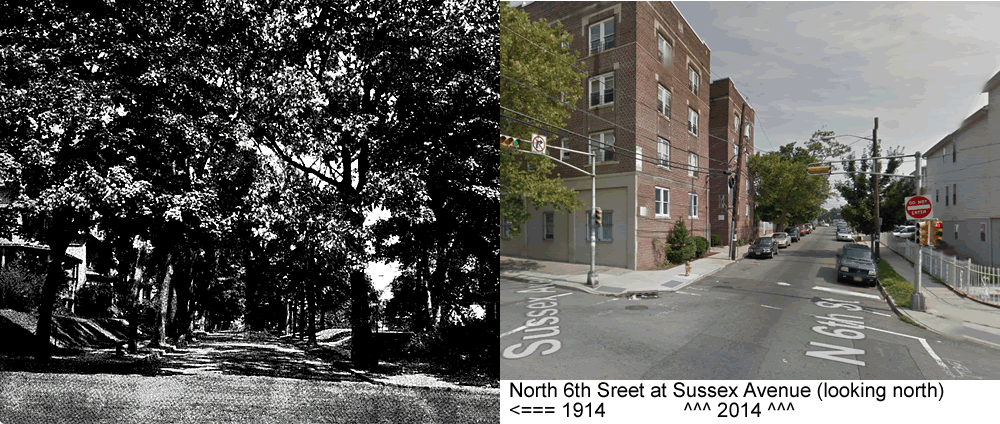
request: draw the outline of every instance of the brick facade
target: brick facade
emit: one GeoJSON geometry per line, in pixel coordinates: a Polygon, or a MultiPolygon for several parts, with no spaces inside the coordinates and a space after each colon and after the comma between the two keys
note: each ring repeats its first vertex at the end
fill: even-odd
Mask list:
{"type": "MultiPolygon", "coordinates": [[[[533,20],[544,19],[551,23],[559,22],[574,38],[571,46],[581,58],[576,64],[589,75],[584,81],[584,95],[568,122],[567,130],[584,136],[613,130],[615,151],[614,159],[596,165],[599,191],[606,177],[628,177],[632,182],[624,205],[615,205],[615,226],[626,225],[627,240],[615,247],[630,250],[630,260],[620,266],[635,269],[653,269],[663,260],[654,249],[653,239],[665,242],[677,220],[684,220],[692,235],[709,238],[709,166],[710,51],[670,2],[600,2],[535,2],[523,7],[533,20]],[[614,101],[610,104],[590,107],[590,78],[607,74],[614,75],[614,101]],[[614,18],[614,46],[595,54],[590,54],[589,28],[606,20],[614,18]],[[669,215],[655,213],[657,187],[670,190],[669,215]],[[659,86],[670,91],[669,114],[663,114],[658,108],[659,86]],[[659,139],[669,140],[669,162],[660,167],[658,151],[659,139]],[[658,54],[660,36],[672,47],[671,61],[661,61],[658,54]],[[697,134],[689,130],[689,109],[698,113],[697,134]],[[689,85],[689,72],[692,68],[697,74],[700,83],[696,94],[689,85]],[[697,218],[689,216],[691,192],[698,195],[697,218]],[[698,155],[695,176],[689,175],[689,156],[698,155]]],[[[571,154],[567,162],[587,170],[591,168],[585,156],[571,154]]],[[[558,163],[554,173],[567,178],[579,177],[579,172],[558,163]]],[[[568,140],[566,147],[586,152],[587,141],[577,137],[568,140]]],[[[589,184],[582,194],[589,201],[589,184]]]]}
{"type": "MultiPolygon", "coordinates": [[[[737,239],[751,239],[756,237],[753,198],[753,179],[748,170],[748,156],[754,153],[753,133],[754,111],[747,104],[744,112],[745,100],[729,78],[713,81],[710,88],[711,110],[709,122],[709,145],[712,168],[720,172],[728,167],[736,175],[737,161],[735,149],[740,140],[740,133],[736,130],[742,115],[744,120],[745,146],[742,166],[739,170],[738,205],[735,234],[737,239]],[[745,128],[749,122],[750,129],[745,128]]],[[[710,177],[711,202],[708,206],[710,212],[712,233],[724,235],[720,238],[723,245],[729,245],[730,224],[733,218],[731,212],[732,200],[728,193],[728,177],[721,175],[710,177]],[[725,205],[720,204],[720,196],[725,196],[725,205]]]]}

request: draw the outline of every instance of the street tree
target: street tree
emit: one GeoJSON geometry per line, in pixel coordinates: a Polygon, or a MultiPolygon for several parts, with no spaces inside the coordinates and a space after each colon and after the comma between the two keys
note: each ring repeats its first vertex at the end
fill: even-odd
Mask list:
{"type": "MultiPolygon", "coordinates": [[[[896,225],[884,219],[881,230],[877,229],[875,219],[874,175],[866,174],[864,172],[875,172],[873,161],[867,158],[880,156],[878,151],[868,149],[859,160],[852,154],[847,157],[848,162],[844,171],[857,173],[850,175],[843,182],[839,182],[834,186],[847,203],[843,208],[843,218],[865,234],[874,234],[896,225]]],[[[892,174],[900,167],[901,159],[886,159],[887,165],[878,172],[892,174]]],[[[879,191],[884,194],[893,183],[892,178],[882,177],[879,182],[879,191]]],[[[891,211],[894,206],[887,205],[884,198],[880,200],[880,217],[884,213],[891,211]]],[[[897,156],[902,154],[903,147],[894,147],[887,152],[887,156],[897,156]]]]}
{"type": "MultiPolygon", "coordinates": [[[[526,12],[508,6],[503,2],[497,2],[500,20],[499,60],[500,76],[499,85],[500,105],[517,113],[504,112],[501,116],[515,119],[532,125],[526,125],[511,119],[500,119],[500,133],[525,139],[529,138],[531,133],[550,133],[556,128],[563,128],[582,95],[581,81],[587,76],[575,64],[578,58],[576,52],[569,48],[573,38],[559,23],[551,25],[544,20],[532,22],[526,12]],[[542,130],[532,126],[541,126],[542,130]]],[[[500,153],[500,215],[510,226],[511,235],[520,234],[522,224],[530,219],[526,201],[536,208],[552,206],[558,210],[571,211],[583,205],[576,196],[576,192],[562,185],[561,175],[551,175],[555,165],[551,160],[534,155],[518,153],[514,150],[503,149],[500,153]]],[[[557,138],[550,136],[549,143],[556,142],[557,138]]],[[[574,143],[577,149],[586,144],[574,143]]]]}

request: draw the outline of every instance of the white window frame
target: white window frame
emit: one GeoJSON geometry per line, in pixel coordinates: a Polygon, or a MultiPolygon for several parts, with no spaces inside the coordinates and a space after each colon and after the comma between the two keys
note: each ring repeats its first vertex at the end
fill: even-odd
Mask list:
{"type": "Polygon", "coordinates": [[[657,34],[658,38],[658,60],[661,64],[668,65],[672,62],[673,55],[672,46],[664,36],[660,34],[657,34]]]}
{"type": "MultiPolygon", "coordinates": [[[[561,150],[560,153],[560,159],[564,161],[568,160],[570,156],[570,152],[565,150],[561,150]]],[[[561,143],[561,147],[565,149],[568,148],[567,145],[567,141],[562,139],[561,143]]]]}
{"type": "Polygon", "coordinates": [[[689,218],[698,218],[698,194],[694,193],[689,193],[689,218]]]}
{"type": "Polygon", "coordinates": [[[748,121],[745,125],[744,132],[744,138],[745,136],[748,140],[750,137],[750,131],[751,125],[748,121]]]}
{"type": "Polygon", "coordinates": [[[689,89],[696,95],[698,95],[700,88],[700,76],[697,70],[694,66],[689,65],[689,89]]]}
{"type": "Polygon", "coordinates": [[[943,148],[942,159],[943,162],[946,162],[946,158],[948,154],[948,146],[944,146],[943,148]]]}
{"type": "MultiPolygon", "coordinates": [[[[613,211],[607,210],[602,210],[602,226],[596,229],[596,241],[601,242],[609,242],[613,241],[613,211]]],[[[591,230],[595,225],[591,211],[586,211],[587,221],[587,228],[586,241],[591,241],[591,230]]]]}
{"type": "Polygon", "coordinates": [[[591,134],[588,152],[592,153],[596,150],[601,150],[595,155],[589,156],[588,165],[592,161],[596,159],[598,164],[605,162],[609,162],[614,160],[614,142],[615,144],[614,130],[610,130],[608,131],[600,132],[591,134]],[[609,148],[596,146],[608,146],[609,148]],[[610,159],[607,157],[610,153],[610,159]]]}
{"type": "Polygon", "coordinates": [[[734,143],[733,145],[734,149],[734,157],[738,157],[739,155],[739,145],[738,143],[734,143]]]}
{"type": "Polygon", "coordinates": [[[661,137],[658,141],[657,150],[657,165],[669,169],[670,167],[670,141],[661,137]]]}
{"type": "Polygon", "coordinates": [[[661,217],[670,218],[670,189],[656,186],[655,188],[654,207],[655,217],[661,217]]]}
{"type": "Polygon", "coordinates": [[[748,217],[749,217],[749,205],[748,203],[744,206],[746,206],[746,212],[745,216],[748,217]]]}
{"type": "Polygon", "coordinates": [[[588,28],[588,47],[589,55],[593,55],[607,50],[614,47],[615,42],[614,37],[615,31],[614,24],[615,16],[590,25],[588,28]],[[597,40],[594,39],[594,33],[592,29],[596,27],[600,28],[597,35],[597,40]],[[607,27],[610,22],[612,28],[610,33],[607,32],[607,27]],[[599,41],[598,42],[595,49],[595,41],[599,41]],[[610,46],[608,45],[610,36],[610,46]]]}
{"type": "Polygon", "coordinates": [[[734,112],[734,126],[733,128],[734,132],[738,133],[739,131],[740,120],[740,116],[738,112],[734,112]]]}
{"type": "Polygon", "coordinates": [[[698,170],[699,159],[698,155],[692,152],[689,152],[688,169],[688,177],[697,177],[698,175],[697,168],[698,170]]]}
{"type": "Polygon", "coordinates": [[[671,110],[671,106],[672,94],[667,88],[660,84],[658,84],[658,94],[657,92],[658,105],[657,103],[659,113],[669,118],[671,110]]]}
{"type": "Polygon", "coordinates": [[[543,212],[542,226],[543,230],[542,239],[545,240],[554,240],[554,228],[555,224],[554,219],[554,212],[543,212]],[[551,219],[551,223],[548,221],[551,219]]]}
{"type": "Polygon", "coordinates": [[[614,104],[614,72],[608,73],[592,77],[588,80],[588,103],[591,108],[604,106],[614,104]],[[594,84],[596,81],[598,88],[597,96],[597,103],[594,103],[594,84]],[[610,79],[610,84],[607,83],[610,79]],[[610,90],[607,86],[610,85],[610,90]],[[610,101],[607,100],[610,96],[610,101]]]}
{"type": "Polygon", "coordinates": [[[689,107],[688,125],[688,129],[689,133],[698,136],[698,127],[699,113],[694,109],[689,107]]]}

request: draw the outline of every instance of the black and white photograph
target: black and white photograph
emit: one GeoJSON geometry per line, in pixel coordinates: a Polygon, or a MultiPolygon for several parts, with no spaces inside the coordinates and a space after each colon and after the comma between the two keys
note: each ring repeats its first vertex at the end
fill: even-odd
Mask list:
{"type": "Polygon", "coordinates": [[[499,202],[498,85],[497,55],[499,3],[479,0],[170,0],[14,1],[0,1],[0,423],[491,423],[499,421],[499,355],[489,340],[499,336],[498,221],[490,211],[499,202]]]}

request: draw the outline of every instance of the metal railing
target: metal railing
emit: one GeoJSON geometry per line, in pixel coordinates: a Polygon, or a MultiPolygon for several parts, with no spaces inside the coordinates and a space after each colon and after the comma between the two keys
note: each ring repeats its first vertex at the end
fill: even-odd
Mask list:
{"type": "Polygon", "coordinates": [[[983,266],[973,263],[971,258],[962,260],[954,256],[950,256],[926,246],[919,245],[912,240],[894,237],[889,233],[883,233],[880,237],[884,244],[894,251],[904,256],[912,262],[916,263],[918,251],[923,257],[924,271],[942,280],[954,289],[984,302],[1000,306],[1000,268],[983,266]]]}

